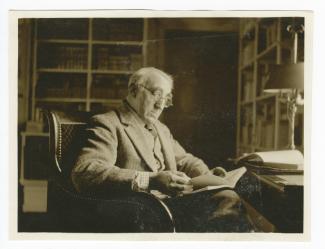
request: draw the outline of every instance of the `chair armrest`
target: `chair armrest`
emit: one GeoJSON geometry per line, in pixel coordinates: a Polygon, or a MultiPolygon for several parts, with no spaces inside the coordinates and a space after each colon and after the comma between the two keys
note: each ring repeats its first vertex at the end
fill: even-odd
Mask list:
{"type": "Polygon", "coordinates": [[[114,195],[102,196],[95,196],[78,193],[52,182],[48,195],[49,209],[59,214],[59,218],[64,220],[64,227],[68,223],[67,218],[71,220],[75,227],[68,230],[75,232],[175,232],[174,220],[171,212],[165,203],[152,194],[143,192],[134,192],[124,193],[120,196],[114,195]],[[95,227],[99,227],[99,225],[93,226],[89,225],[85,226],[83,224],[88,224],[94,221],[101,223],[99,230],[91,230],[95,227]]]}
{"type": "Polygon", "coordinates": [[[162,210],[164,210],[166,215],[170,222],[170,227],[172,231],[172,232],[176,232],[175,227],[175,222],[171,211],[167,205],[160,199],[154,195],[150,193],[144,192],[139,192],[139,194],[145,194],[143,195],[150,199],[151,199],[155,202],[160,206],[162,210]]]}

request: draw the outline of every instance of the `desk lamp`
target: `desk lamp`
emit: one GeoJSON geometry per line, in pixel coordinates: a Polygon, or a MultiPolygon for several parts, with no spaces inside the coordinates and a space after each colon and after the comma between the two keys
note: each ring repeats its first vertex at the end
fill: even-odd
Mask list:
{"type": "Polygon", "coordinates": [[[275,65],[271,66],[270,71],[270,77],[265,86],[264,92],[273,93],[280,93],[280,96],[284,98],[287,103],[287,113],[289,122],[290,134],[289,149],[293,150],[295,149],[294,138],[295,116],[297,109],[297,105],[303,105],[303,101],[300,93],[304,88],[304,63],[297,63],[297,53],[298,37],[298,33],[302,33],[304,28],[303,26],[296,27],[289,25],[287,30],[292,33],[293,40],[293,44],[292,63],[290,64],[275,65]]]}

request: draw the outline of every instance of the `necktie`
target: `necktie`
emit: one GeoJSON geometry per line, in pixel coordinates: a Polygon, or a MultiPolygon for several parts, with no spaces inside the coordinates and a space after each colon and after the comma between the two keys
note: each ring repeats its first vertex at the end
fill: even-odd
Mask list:
{"type": "Polygon", "coordinates": [[[153,147],[154,156],[156,160],[157,165],[159,169],[160,170],[164,169],[164,163],[163,156],[161,151],[161,147],[160,140],[159,140],[157,132],[154,126],[152,125],[147,124],[145,127],[152,135],[154,139],[154,149],[153,147]]]}

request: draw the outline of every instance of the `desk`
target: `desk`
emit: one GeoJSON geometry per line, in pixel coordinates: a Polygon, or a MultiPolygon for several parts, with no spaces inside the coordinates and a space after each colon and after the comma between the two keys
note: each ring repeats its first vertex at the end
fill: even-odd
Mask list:
{"type": "Polygon", "coordinates": [[[245,175],[246,179],[239,185],[243,186],[238,191],[245,202],[248,206],[249,212],[254,214],[254,216],[261,215],[260,220],[264,218],[263,224],[261,230],[271,232],[294,233],[303,233],[303,195],[304,191],[303,184],[304,175],[263,175],[250,171],[245,175]],[[267,229],[262,228],[266,223],[267,229]]]}

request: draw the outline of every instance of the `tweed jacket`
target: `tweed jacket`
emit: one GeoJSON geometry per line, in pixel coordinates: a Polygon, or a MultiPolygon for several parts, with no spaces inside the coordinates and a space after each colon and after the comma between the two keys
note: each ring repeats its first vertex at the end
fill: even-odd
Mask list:
{"type": "MultiPolygon", "coordinates": [[[[125,102],[119,109],[102,114],[96,115],[92,118],[86,131],[86,139],[85,144],[81,150],[71,174],[73,184],[78,191],[83,192],[110,189],[131,190],[131,183],[135,176],[137,171],[156,171],[154,155],[147,144],[144,136],[143,131],[136,121],[134,115],[125,102]]],[[[167,127],[158,120],[154,125],[157,131],[160,141],[164,158],[165,170],[177,170],[182,171],[191,177],[206,173],[209,169],[202,160],[186,152],[180,144],[175,140],[167,127]]]]}

